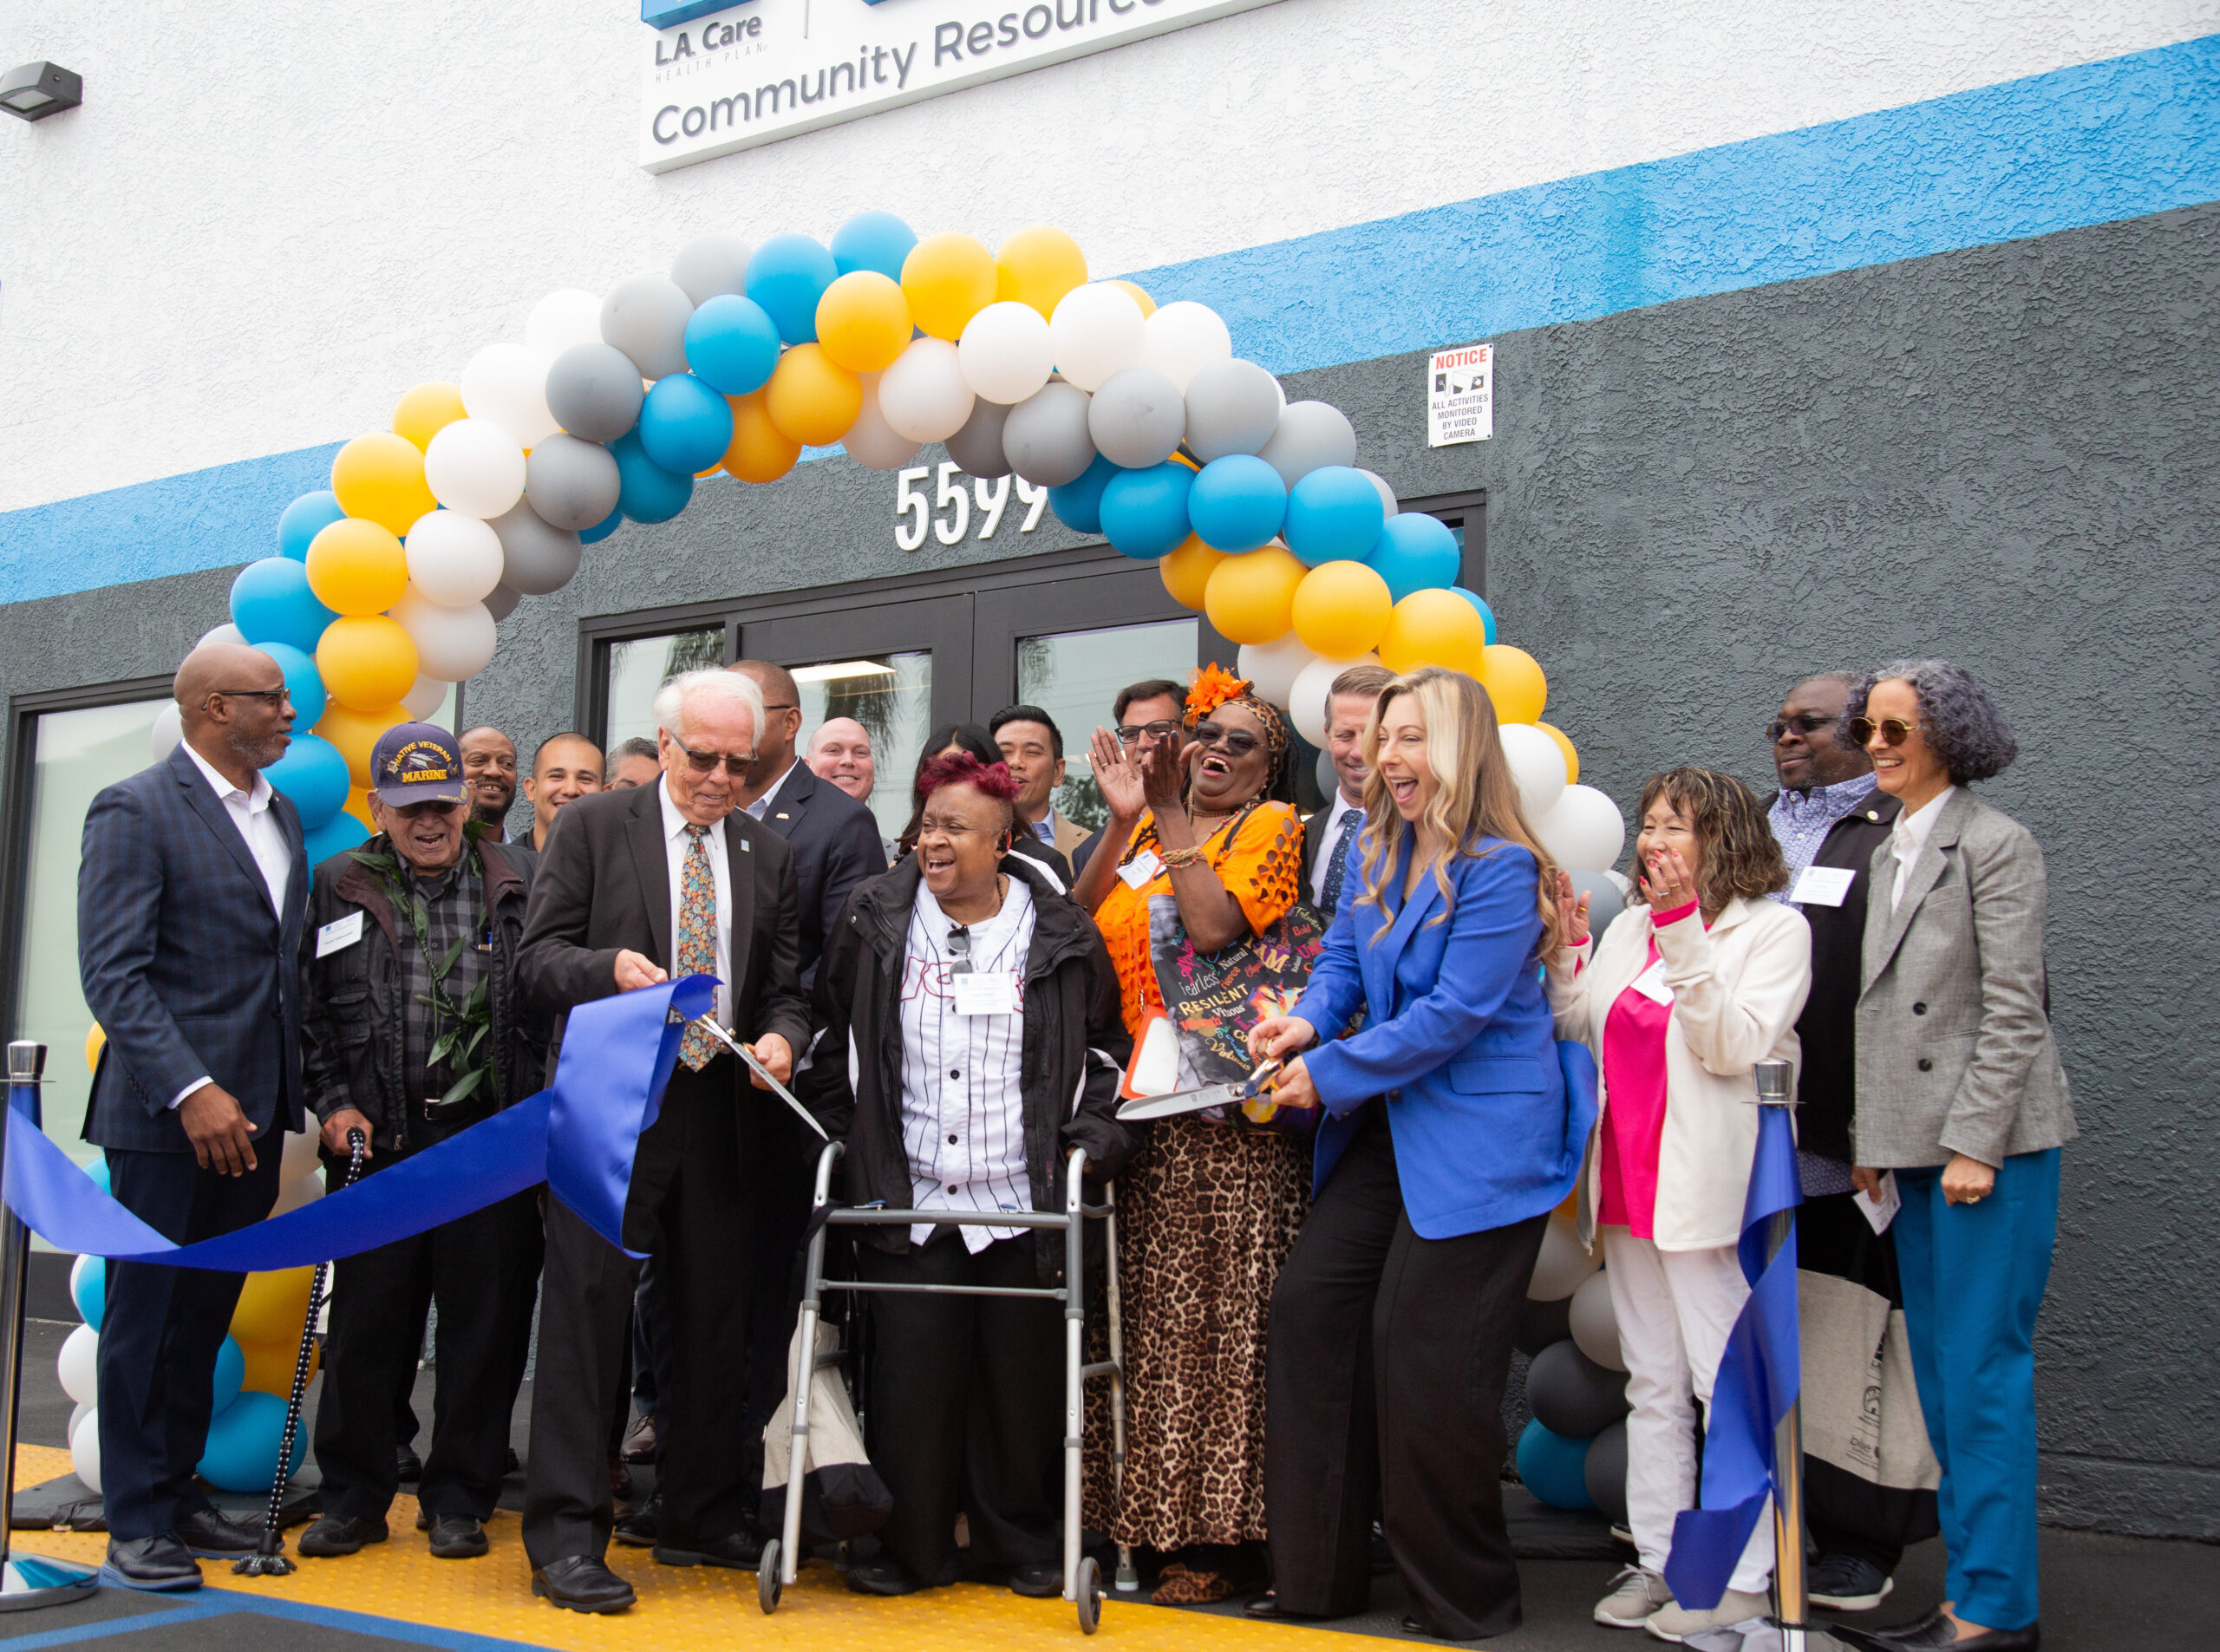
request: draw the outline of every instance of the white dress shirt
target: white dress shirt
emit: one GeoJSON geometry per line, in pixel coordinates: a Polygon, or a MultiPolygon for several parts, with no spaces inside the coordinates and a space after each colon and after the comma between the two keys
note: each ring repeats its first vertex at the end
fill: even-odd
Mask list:
{"type": "MultiPolygon", "coordinates": [[[[913,1180],[913,1209],[1032,1210],[1022,1112],[1022,979],[1036,915],[1025,882],[1012,877],[1001,910],[992,918],[970,925],[970,958],[977,974],[1011,973],[1018,976],[1021,1014],[959,1015],[950,984],[951,921],[921,882],[908,930],[900,1015],[903,1045],[902,1115],[905,1150],[913,1180]]],[[[1026,1230],[968,1226],[960,1230],[968,1249],[976,1255],[995,1240],[1016,1237],[1026,1230]]],[[[922,1244],[935,1233],[931,1224],[917,1224],[910,1231],[912,1244],[922,1244]]]]}
{"type": "Polygon", "coordinates": [[[1312,904],[1322,905],[1326,883],[1333,861],[1332,851],[1343,816],[1354,813],[1360,816],[1359,830],[1361,826],[1361,805],[1351,804],[1337,786],[1323,825],[1325,833],[1318,840],[1321,846],[1311,872],[1309,894],[1312,904]]]}
{"type": "MultiPolygon", "coordinates": [[[[238,828],[262,876],[273,912],[281,918],[290,881],[291,852],[280,824],[270,812],[275,793],[265,774],[257,772],[251,790],[241,790],[212,765],[186,741],[183,748],[210,784],[238,828]]],[[[182,1088],[167,1104],[173,1110],[194,1091],[213,1081],[205,1074],[182,1088]]]]}
{"type": "Polygon", "coordinates": [[[1892,827],[1891,849],[1897,863],[1891,900],[1892,912],[1901,902],[1912,869],[1925,846],[1944,803],[1957,787],[1947,785],[1942,791],[1916,812],[1899,813],[1892,827]]]}
{"type": "MultiPolygon", "coordinates": [[[[731,879],[725,833],[721,823],[704,833],[702,839],[715,888],[715,971],[721,983],[716,991],[715,1014],[720,1023],[730,1028],[732,1010],[730,939],[732,918],[731,879]]],[[[666,842],[667,867],[670,892],[671,956],[661,962],[675,978],[678,973],[677,955],[685,864],[690,841],[689,822],[670,797],[667,777],[657,780],[657,792],[666,842]]]]}
{"type": "Polygon", "coordinates": [[[800,765],[798,757],[762,794],[753,803],[744,806],[745,811],[750,817],[759,821],[765,819],[770,806],[790,777],[800,765]]]}

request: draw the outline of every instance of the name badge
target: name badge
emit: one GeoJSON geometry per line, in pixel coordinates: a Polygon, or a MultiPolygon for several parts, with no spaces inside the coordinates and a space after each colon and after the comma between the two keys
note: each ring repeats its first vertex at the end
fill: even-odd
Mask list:
{"type": "Polygon", "coordinates": [[[1799,904],[1816,904],[1831,907],[1840,907],[1856,878],[1856,869],[1811,866],[1800,874],[1790,894],[1791,903],[1799,904]]]}
{"type": "Polygon", "coordinates": [[[1675,1002],[1673,991],[1665,980],[1663,963],[1662,959],[1649,965],[1631,984],[1634,990],[1658,1004],[1669,1007],[1675,1002]]]}
{"type": "Polygon", "coordinates": [[[364,913],[357,911],[318,928],[316,957],[319,959],[358,943],[363,935],[364,913]]]}
{"type": "Polygon", "coordinates": [[[1120,869],[1119,876],[1129,887],[1138,890],[1154,879],[1161,869],[1162,862],[1155,851],[1145,851],[1120,869]]]}
{"type": "Polygon", "coordinates": [[[1020,1008],[1018,1001],[1018,977],[1015,972],[955,973],[948,977],[957,1013],[964,1015],[995,1015],[1017,1014],[1020,1008]]]}

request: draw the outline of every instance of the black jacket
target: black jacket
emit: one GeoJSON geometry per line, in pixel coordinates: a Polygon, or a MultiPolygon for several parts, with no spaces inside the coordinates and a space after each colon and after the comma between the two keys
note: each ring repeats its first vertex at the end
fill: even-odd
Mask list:
{"type": "MultiPolygon", "coordinates": [[[[302,949],[304,989],[304,1069],[309,1105],[321,1120],[349,1106],[365,1114],[372,1125],[374,1162],[396,1159],[407,1152],[400,946],[415,943],[398,935],[397,917],[381,879],[346,852],[320,864],[314,875],[302,949]],[[358,911],[366,915],[362,940],[317,958],[317,930],[358,911]]],[[[500,1091],[482,1106],[464,1106],[441,1127],[454,1129],[513,1105],[543,1088],[550,1024],[548,1015],[524,1002],[515,988],[514,969],[521,938],[533,857],[520,846],[480,840],[481,891],[493,950],[489,994],[500,1091]]],[[[374,852],[388,848],[389,840],[380,834],[362,847],[374,852]]]]}
{"type": "Polygon", "coordinates": [[[771,799],[761,825],[787,841],[793,852],[800,924],[798,970],[801,987],[806,993],[812,985],[826,934],[838,921],[851,893],[861,883],[886,871],[886,858],[876,820],[868,807],[815,775],[806,762],[797,761],[771,799]]]}
{"type": "MultiPolygon", "coordinates": [[[[1129,1128],[1114,1120],[1117,1085],[1131,1045],[1121,1019],[1120,988],[1106,948],[1091,919],[1042,877],[1031,859],[1014,853],[1002,859],[1002,871],[1026,882],[1035,902],[1035,924],[1026,960],[1020,1088],[1030,1194],[1036,1211],[1061,1211],[1066,1195],[1066,1157],[1073,1146],[1087,1148],[1090,1175],[1107,1179],[1122,1168],[1137,1143],[1129,1128]]],[[[913,854],[892,871],[859,887],[827,944],[815,990],[815,1031],[810,1062],[798,1093],[846,1152],[844,1161],[847,1202],[909,1208],[914,1194],[901,1120],[903,1053],[899,996],[905,972],[905,940],[922,872],[913,854]]],[[[1061,1281],[1065,1239],[1053,1230],[1035,1232],[1040,1277],[1048,1284],[1061,1281]]],[[[873,1244],[898,1254],[909,1247],[905,1230],[870,1229],[873,1244]]]]}

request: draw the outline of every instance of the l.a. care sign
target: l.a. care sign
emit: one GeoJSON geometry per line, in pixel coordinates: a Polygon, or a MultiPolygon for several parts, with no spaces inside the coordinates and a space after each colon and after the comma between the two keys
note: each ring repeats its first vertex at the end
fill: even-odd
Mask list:
{"type": "Polygon", "coordinates": [[[646,49],[639,160],[648,171],[661,172],[1267,4],[1273,0],[758,0],[701,17],[699,0],[643,0],[643,20],[672,23],[652,31],[646,49]]]}

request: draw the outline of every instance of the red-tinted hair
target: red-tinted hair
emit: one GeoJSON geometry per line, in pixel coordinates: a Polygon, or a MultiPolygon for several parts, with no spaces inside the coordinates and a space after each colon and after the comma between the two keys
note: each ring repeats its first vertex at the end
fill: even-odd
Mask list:
{"type": "Polygon", "coordinates": [[[1015,805],[1020,787],[1005,762],[984,763],[968,752],[958,750],[933,757],[922,767],[917,782],[920,804],[944,787],[966,785],[1006,805],[1015,805]]]}

